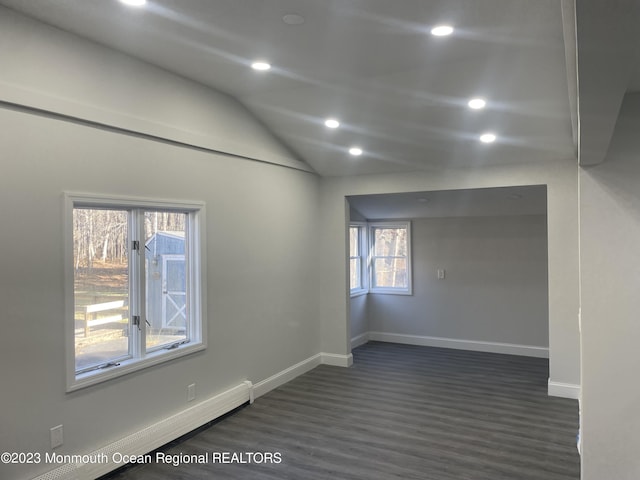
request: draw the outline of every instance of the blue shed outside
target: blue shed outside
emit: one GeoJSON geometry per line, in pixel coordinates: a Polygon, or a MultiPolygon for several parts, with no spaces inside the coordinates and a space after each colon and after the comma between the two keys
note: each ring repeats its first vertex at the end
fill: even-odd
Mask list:
{"type": "Polygon", "coordinates": [[[185,252],[185,239],[184,232],[178,232],[158,231],[145,243],[147,299],[147,319],[152,329],[161,329],[173,333],[183,333],[186,328],[186,275],[185,252]]]}

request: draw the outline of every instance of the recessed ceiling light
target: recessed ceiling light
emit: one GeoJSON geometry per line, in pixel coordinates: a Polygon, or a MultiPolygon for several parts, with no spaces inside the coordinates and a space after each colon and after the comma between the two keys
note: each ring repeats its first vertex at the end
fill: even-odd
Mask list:
{"type": "Polygon", "coordinates": [[[484,143],[493,143],[496,139],[497,138],[495,134],[487,132],[487,133],[482,134],[479,138],[480,141],[484,143]]]}
{"type": "Polygon", "coordinates": [[[257,61],[253,63],[252,62],[251,66],[254,70],[261,71],[265,71],[269,70],[272,66],[268,63],[263,61],[257,61]]]}
{"type": "Polygon", "coordinates": [[[337,120],[332,118],[328,118],[324,123],[326,127],[333,129],[337,128],[340,126],[340,122],[337,120]]]}
{"type": "Polygon", "coordinates": [[[447,36],[452,34],[454,30],[452,26],[446,25],[437,25],[431,29],[431,34],[435,36],[447,36]]]}
{"type": "Polygon", "coordinates": [[[362,155],[363,151],[361,148],[357,147],[354,146],[349,149],[349,153],[353,156],[358,156],[362,155]]]}
{"type": "Polygon", "coordinates": [[[468,103],[469,108],[476,110],[482,109],[486,106],[486,102],[484,99],[480,98],[472,98],[468,103]]]}
{"type": "Polygon", "coordinates": [[[122,3],[131,6],[135,6],[137,7],[142,6],[146,4],[146,0],[120,0],[121,2],[122,3]]]}
{"type": "Polygon", "coordinates": [[[283,17],[283,19],[284,23],[288,25],[299,25],[305,22],[304,18],[300,15],[296,14],[288,14],[283,17]]]}

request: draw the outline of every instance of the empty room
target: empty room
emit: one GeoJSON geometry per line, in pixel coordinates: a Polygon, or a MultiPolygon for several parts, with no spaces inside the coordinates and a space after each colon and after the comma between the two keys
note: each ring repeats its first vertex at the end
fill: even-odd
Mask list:
{"type": "Polygon", "coordinates": [[[0,319],[4,341],[0,353],[0,476],[1,480],[201,478],[635,480],[640,479],[640,419],[638,289],[640,229],[640,110],[639,5],[633,0],[410,0],[401,2],[348,0],[0,0],[0,319]]]}

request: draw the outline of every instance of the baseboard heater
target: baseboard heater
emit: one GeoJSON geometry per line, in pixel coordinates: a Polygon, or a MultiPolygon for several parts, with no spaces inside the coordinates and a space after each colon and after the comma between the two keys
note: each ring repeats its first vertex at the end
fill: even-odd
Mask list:
{"type": "Polygon", "coordinates": [[[253,386],[251,382],[246,381],[241,384],[158,422],[119,440],[96,450],[79,455],[66,455],[61,453],[59,458],[68,458],[73,461],[65,463],[54,469],[38,476],[33,480],[93,480],[124,466],[114,461],[122,455],[134,456],[147,454],[225,414],[248,402],[253,402],[253,386]],[[82,459],[86,459],[87,463],[83,463],[82,459]]]}
{"type": "Polygon", "coordinates": [[[326,353],[322,352],[308,358],[255,384],[250,381],[245,381],[230,389],[143,429],[115,442],[91,452],[85,452],[81,455],[69,455],[70,458],[55,469],[37,476],[33,480],[93,480],[124,466],[116,461],[94,462],[83,462],[81,458],[94,459],[113,459],[114,453],[118,459],[120,454],[130,456],[144,455],[157,449],[247,403],[252,403],[257,398],[322,364],[339,367],[350,367],[354,361],[352,355],[326,353]]]}

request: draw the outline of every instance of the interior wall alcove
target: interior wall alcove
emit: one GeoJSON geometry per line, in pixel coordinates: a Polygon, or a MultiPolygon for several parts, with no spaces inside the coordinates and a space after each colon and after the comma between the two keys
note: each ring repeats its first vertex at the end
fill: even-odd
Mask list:
{"type": "Polygon", "coordinates": [[[537,356],[548,356],[549,336],[547,205],[546,185],[526,186],[348,196],[350,221],[411,220],[413,292],[411,296],[370,294],[350,297],[349,311],[352,347],[370,339],[537,356]],[[438,270],[445,277],[438,278],[438,270]]]}

